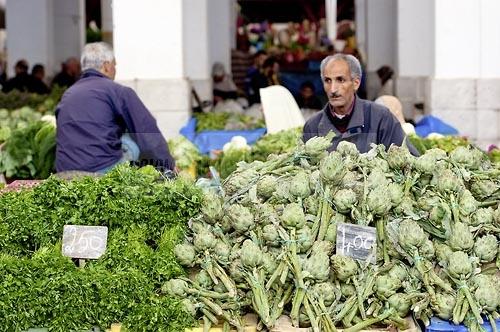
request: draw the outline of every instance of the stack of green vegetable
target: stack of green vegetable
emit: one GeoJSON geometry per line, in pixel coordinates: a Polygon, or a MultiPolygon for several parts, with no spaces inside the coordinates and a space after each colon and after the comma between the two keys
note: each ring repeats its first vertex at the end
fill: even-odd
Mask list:
{"type": "Polygon", "coordinates": [[[66,88],[55,86],[49,95],[43,95],[32,93],[21,92],[17,90],[14,90],[6,94],[4,93],[0,94],[0,109],[4,109],[13,110],[25,107],[29,107],[39,113],[45,114],[47,112],[53,112],[57,104],[61,98],[66,88]]]}
{"type": "Polygon", "coordinates": [[[5,193],[0,196],[0,304],[0,325],[4,331],[24,331],[31,327],[45,327],[52,331],[65,331],[89,329],[93,326],[105,328],[116,322],[120,322],[131,331],[181,331],[194,324],[193,317],[187,315],[177,300],[167,296],[158,295],[161,285],[172,277],[177,277],[184,274],[182,267],[177,263],[173,251],[175,244],[182,240],[187,220],[199,211],[202,193],[188,182],[182,180],[168,181],[159,179],[159,174],[150,167],[137,170],[126,166],[119,166],[106,176],[98,178],[87,177],[67,182],[52,176],[33,190],[5,193]],[[64,224],[108,226],[109,231],[106,253],[99,260],[88,261],[84,268],[79,268],[68,258],[61,255],[61,241],[64,224]]]}
{"type": "Polygon", "coordinates": [[[266,127],[263,118],[258,118],[251,116],[240,114],[225,112],[218,112],[216,113],[212,112],[210,113],[197,113],[193,115],[197,119],[196,132],[199,132],[209,130],[246,130],[266,127]]]}
{"type": "Polygon", "coordinates": [[[295,128],[293,129],[285,130],[272,134],[267,134],[262,137],[251,147],[250,152],[247,148],[241,149],[231,149],[220,154],[217,157],[212,163],[219,172],[219,173],[223,179],[235,170],[238,162],[243,161],[249,162],[257,160],[264,161],[272,154],[280,154],[291,151],[296,147],[300,140],[302,132],[301,128],[295,128]]]}
{"type": "MultiPolygon", "coordinates": [[[[178,137],[168,140],[169,149],[176,163],[176,167],[182,172],[190,173],[190,169],[196,169],[197,162],[201,161],[202,157],[198,149],[193,143],[183,136],[179,135],[178,137]]],[[[196,177],[196,174],[191,174],[195,177],[196,177]]]]}
{"type": "Polygon", "coordinates": [[[428,137],[424,138],[414,134],[409,136],[410,141],[421,154],[430,149],[437,148],[441,149],[448,153],[452,151],[456,148],[460,146],[469,146],[470,143],[466,137],[454,136],[446,136],[438,135],[434,137],[428,137]]]}
{"type": "Polygon", "coordinates": [[[29,179],[42,179],[46,178],[53,172],[54,168],[56,141],[56,128],[54,123],[46,121],[37,121],[26,124],[26,126],[15,129],[11,132],[0,150],[0,172],[5,174],[8,178],[29,179]]]}
{"type": "Polygon", "coordinates": [[[481,151],[459,146],[449,154],[439,149],[431,149],[418,158],[411,155],[406,148],[392,146],[387,152],[383,146],[374,146],[368,153],[360,154],[352,143],[341,141],[336,152],[325,153],[332,136],[310,139],[290,153],[270,156],[266,162],[241,163],[223,184],[224,196],[207,195],[201,213],[191,221],[191,236],[174,250],[180,263],[193,269],[190,276],[170,280],[162,287],[166,293],[178,296],[192,313],[202,316],[207,325],[223,322],[226,329],[231,325],[242,330],[241,314],[257,312],[262,326],[272,327],[281,314],[288,314],[296,326],[310,326],[315,331],[333,331],[340,326],[351,332],[376,324],[406,327],[404,318],[411,312],[428,325],[431,315],[464,323],[477,332],[483,320],[498,318],[500,295],[498,288],[500,211],[498,205],[500,194],[500,169],[493,168],[481,151]],[[350,223],[375,227],[377,235],[376,265],[335,253],[336,233],[338,223],[350,223]]]}

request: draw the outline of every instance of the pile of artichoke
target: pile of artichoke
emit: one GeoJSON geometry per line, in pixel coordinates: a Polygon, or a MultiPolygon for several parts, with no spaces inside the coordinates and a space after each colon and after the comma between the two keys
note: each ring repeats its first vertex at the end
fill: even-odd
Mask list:
{"type": "Polygon", "coordinates": [[[172,295],[182,297],[187,309],[204,319],[205,327],[221,323],[228,332],[231,326],[243,331],[242,314],[257,313],[261,327],[272,328],[281,315],[289,315],[295,326],[310,327],[312,331],[335,331],[337,327],[353,332],[375,325],[406,327],[405,317],[412,313],[427,325],[433,316],[465,324],[474,331],[479,331],[485,318],[491,321],[499,317],[500,293],[499,289],[500,171],[492,165],[481,151],[460,146],[448,154],[440,149],[432,149],[418,157],[412,156],[406,148],[393,146],[387,150],[382,146],[373,146],[369,152],[360,155],[353,143],[341,142],[336,151],[326,153],[333,136],[313,138],[289,153],[269,156],[265,162],[239,163],[237,169],[222,184],[223,196],[207,192],[201,214],[190,221],[191,234],[175,248],[177,259],[191,272],[189,277],[171,280],[162,289],[172,295]],[[375,227],[377,236],[376,264],[335,254],[337,226],[340,222],[375,227]]]}

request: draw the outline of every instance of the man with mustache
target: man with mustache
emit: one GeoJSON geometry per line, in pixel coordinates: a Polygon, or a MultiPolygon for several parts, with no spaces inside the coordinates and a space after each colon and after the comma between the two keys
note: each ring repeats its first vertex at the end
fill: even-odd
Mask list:
{"type": "MultiPolygon", "coordinates": [[[[357,97],[356,92],[360,85],[362,72],[360,63],[353,55],[337,54],[327,57],[320,63],[321,75],[324,89],[329,101],[322,111],[316,114],[305,123],[303,130],[303,138],[304,142],[315,136],[326,136],[331,130],[336,133],[329,151],[335,150],[340,141],[344,140],[354,143],[362,154],[370,149],[370,143],[383,144],[387,148],[392,144],[401,145],[406,136],[399,122],[386,107],[357,97]]],[[[417,151],[411,144],[407,143],[408,147],[413,155],[418,155],[417,151]]]]}

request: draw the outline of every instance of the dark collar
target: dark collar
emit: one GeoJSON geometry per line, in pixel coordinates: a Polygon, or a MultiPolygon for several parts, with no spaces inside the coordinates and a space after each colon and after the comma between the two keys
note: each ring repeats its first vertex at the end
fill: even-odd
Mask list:
{"type": "Polygon", "coordinates": [[[340,133],[335,127],[331,121],[329,117],[330,109],[330,105],[328,102],[322,110],[323,114],[318,125],[319,136],[325,136],[330,131],[334,131],[337,136],[349,136],[355,133],[361,132],[364,125],[364,111],[363,109],[366,102],[360,98],[356,97],[354,108],[351,114],[351,118],[344,134],[340,133]]]}
{"type": "Polygon", "coordinates": [[[98,71],[94,69],[87,69],[81,74],[81,78],[92,77],[101,77],[110,79],[107,76],[98,71]]]}

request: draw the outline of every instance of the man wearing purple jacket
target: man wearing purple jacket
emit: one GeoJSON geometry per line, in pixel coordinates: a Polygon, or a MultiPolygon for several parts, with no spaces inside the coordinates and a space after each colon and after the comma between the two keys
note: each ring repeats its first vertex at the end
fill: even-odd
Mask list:
{"type": "Polygon", "coordinates": [[[81,171],[105,173],[120,163],[135,161],[141,165],[151,164],[161,171],[174,170],[175,163],[169,152],[168,146],[156,123],[155,119],[132,89],[114,82],[116,70],[116,64],[113,51],[109,45],[102,42],[88,44],[84,47],[81,58],[82,74],[79,80],[66,91],[56,109],[57,129],[56,168],[58,172],[74,170],[81,171]]]}

